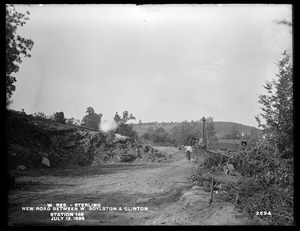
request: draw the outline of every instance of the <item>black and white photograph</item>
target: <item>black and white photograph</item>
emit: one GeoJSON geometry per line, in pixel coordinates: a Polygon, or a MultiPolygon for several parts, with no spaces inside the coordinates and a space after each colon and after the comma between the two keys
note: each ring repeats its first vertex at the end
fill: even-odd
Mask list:
{"type": "Polygon", "coordinates": [[[11,4],[6,4],[6,183],[7,192],[6,227],[33,226],[295,226],[294,207],[294,109],[293,47],[294,21],[293,4],[11,4]]]}

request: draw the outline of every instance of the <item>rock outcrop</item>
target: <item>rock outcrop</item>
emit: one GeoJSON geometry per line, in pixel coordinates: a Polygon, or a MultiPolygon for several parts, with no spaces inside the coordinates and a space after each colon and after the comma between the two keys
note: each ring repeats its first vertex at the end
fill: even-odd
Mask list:
{"type": "MultiPolygon", "coordinates": [[[[9,169],[15,169],[22,164],[29,169],[33,168],[48,167],[58,167],[62,167],[66,165],[86,165],[108,163],[126,163],[138,160],[156,162],[164,162],[168,159],[165,154],[157,150],[150,145],[141,144],[138,140],[118,134],[110,133],[104,133],[99,131],[91,130],[83,127],[59,123],[45,119],[41,119],[31,116],[21,116],[11,112],[8,122],[8,149],[9,169]]],[[[22,167],[18,167],[21,171],[22,167]]]]}

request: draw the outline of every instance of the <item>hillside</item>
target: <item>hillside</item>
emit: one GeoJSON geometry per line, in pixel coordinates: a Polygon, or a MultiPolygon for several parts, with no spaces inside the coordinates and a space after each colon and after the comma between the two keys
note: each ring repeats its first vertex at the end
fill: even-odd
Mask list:
{"type": "Polygon", "coordinates": [[[231,134],[232,126],[235,125],[238,129],[240,131],[244,133],[244,134],[249,133],[250,133],[251,130],[254,129],[258,131],[260,131],[260,129],[253,127],[245,125],[232,122],[225,122],[217,121],[216,123],[215,121],[215,126],[216,134],[217,138],[223,137],[223,135],[227,134],[231,134]]]}
{"type": "MultiPolygon", "coordinates": [[[[250,133],[251,129],[256,129],[257,131],[261,131],[260,130],[254,127],[249,126],[236,123],[232,122],[226,122],[216,121],[214,122],[216,133],[216,137],[219,138],[223,137],[223,135],[227,134],[231,134],[231,130],[233,125],[235,125],[239,130],[245,134],[250,133]]],[[[163,128],[169,133],[173,127],[177,126],[181,124],[181,122],[175,123],[168,123],[162,122],[164,123],[152,123],[132,124],[135,131],[138,133],[139,137],[141,136],[147,131],[148,127],[152,126],[155,129],[161,127],[163,128]]]]}

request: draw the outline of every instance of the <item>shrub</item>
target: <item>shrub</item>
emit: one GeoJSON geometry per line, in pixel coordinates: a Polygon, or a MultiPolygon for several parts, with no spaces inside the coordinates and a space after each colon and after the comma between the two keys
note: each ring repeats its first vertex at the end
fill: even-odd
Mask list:
{"type": "Polygon", "coordinates": [[[226,194],[220,194],[223,198],[236,204],[238,208],[252,215],[255,215],[257,211],[270,211],[273,216],[263,216],[262,219],[272,224],[279,225],[289,225],[293,224],[293,215],[294,197],[293,193],[294,173],[294,158],[287,159],[283,158],[280,154],[276,152],[276,147],[268,142],[261,142],[249,151],[240,152],[240,155],[233,156],[232,158],[228,158],[219,154],[210,155],[204,162],[204,166],[207,168],[214,169],[226,163],[231,163],[239,173],[247,177],[251,177],[251,180],[247,180],[243,179],[237,186],[233,186],[225,188],[226,194]]]}
{"type": "Polygon", "coordinates": [[[116,133],[126,136],[136,139],[138,138],[138,134],[137,133],[133,128],[131,125],[123,123],[120,123],[120,124],[116,130],[115,133],[116,133]]]}
{"type": "Polygon", "coordinates": [[[65,123],[66,121],[65,116],[64,118],[64,113],[62,112],[57,112],[53,114],[53,117],[56,122],[61,123],[65,123]]]}

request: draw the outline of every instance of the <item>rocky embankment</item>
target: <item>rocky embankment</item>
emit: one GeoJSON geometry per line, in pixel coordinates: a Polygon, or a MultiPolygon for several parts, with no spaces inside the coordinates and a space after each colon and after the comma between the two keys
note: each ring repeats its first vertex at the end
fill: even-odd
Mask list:
{"type": "Polygon", "coordinates": [[[139,160],[155,162],[164,162],[168,161],[168,155],[160,151],[149,145],[145,145],[137,140],[113,133],[105,133],[67,124],[63,124],[41,118],[37,118],[30,115],[25,115],[12,111],[7,111],[7,152],[8,168],[11,170],[23,171],[21,170],[47,167],[56,168],[71,165],[94,165],[102,163],[116,163],[133,162],[139,160]]]}

